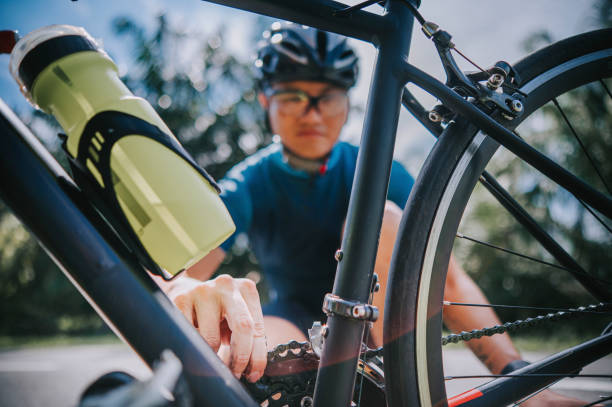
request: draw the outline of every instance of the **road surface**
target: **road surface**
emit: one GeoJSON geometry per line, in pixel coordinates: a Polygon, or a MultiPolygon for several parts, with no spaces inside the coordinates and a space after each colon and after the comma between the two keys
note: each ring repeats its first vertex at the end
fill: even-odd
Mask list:
{"type": "MultiPolygon", "coordinates": [[[[146,379],[150,374],[148,368],[126,345],[111,344],[107,345],[88,345],[0,351],[0,407],[75,406],[83,389],[102,374],[115,370],[125,371],[140,379],[146,379]]],[[[600,395],[612,395],[612,380],[586,379],[566,379],[555,386],[558,392],[578,395],[586,400],[593,401],[600,395]]],[[[445,375],[462,375],[467,371],[486,373],[486,371],[469,351],[462,349],[451,349],[445,363],[445,375]]],[[[449,381],[447,385],[448,393],[455,395],[478,384],[478,380],[465,379],[449,381]]],[[[584,373],[603,374],[610,374],[612,370],[612,358],[607,358],[588,367],[584,373]]],[[[527,354],[523,356],[532,361],[538,360],[543,355],[527,354]]]]}

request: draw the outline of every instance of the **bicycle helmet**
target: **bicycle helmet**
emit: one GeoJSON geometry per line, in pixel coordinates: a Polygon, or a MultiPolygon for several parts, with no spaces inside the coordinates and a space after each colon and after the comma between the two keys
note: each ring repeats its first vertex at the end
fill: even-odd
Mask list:
{"type": "Polygon", "coordinates": [[[271,25],[270,29],[263,33],[263,39],[259,44],[257,59],[255,65],[259,78],[259,84],[262,89],[275,82],[299,80],[314,80],[328,82],[347,89],[353,86],[356,82],[358,70],[358,58],[343,36],[296,24],[275,22],[271,25]]]}

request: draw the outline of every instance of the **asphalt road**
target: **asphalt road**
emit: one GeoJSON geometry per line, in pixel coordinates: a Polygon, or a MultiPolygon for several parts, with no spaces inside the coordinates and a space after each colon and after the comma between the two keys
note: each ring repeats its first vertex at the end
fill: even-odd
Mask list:
{"type": "Polygon", "coordinates": [[[87,385],[105,373],[116,370],[121,370],[131,374],[140,379],[144,379],[150,375],[148,368],[127,345],[90,345],[63,347],[55,347],[6,351],[0,353],[0,405],[4,407],[72,406],[76,405],[80,394],[87,385]]]}
{"type": "MultiPolygon", "coordinates": [[[[84,345],[78,346],[0,351],[0,407],[75,406],[83,389],[102,374],[115,370],[125,371],[140,379],[146,378],[151,374],[145,364],[125,345],[84,345]]],[[[577,395],[591,401],[604,394],[612,395],[612,380],[586,379],[565,379],[553,387],[559,392],[577,395]]],[[[487,374],[485,370],[469,351],[458,349],[447,352],[449,356],[445,361],[445,375],[461,375],[467,371],[487,374]]],[[[448,393],[454,395],[473,387],[484,380],[450,380],[447,385],[448,393]]],[[[612,358],[608,358],[589,366],[585,371],[594,374],[609,374],[612,370],[612,358]]],[[[542,355],[526,353],[525,357],[534,361],[539,359],[542,355]]]]}

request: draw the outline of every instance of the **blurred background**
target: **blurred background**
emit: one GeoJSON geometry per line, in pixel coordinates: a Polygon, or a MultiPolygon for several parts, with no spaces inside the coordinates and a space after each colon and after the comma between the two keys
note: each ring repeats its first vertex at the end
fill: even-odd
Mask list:
{"type": "MultiPolygon", "coordinates": [[[[200,165],[218,180],[236,163],[274,140],[265,130],[262,112],[256,102],[252,71],[255,49],[262,32],[273,20],[195,0],[166,1],[156,0],[115,1],[47,1],[23,0],[18,2],[0,1],[0,29],[16,29],[23,35],[35,29],[52,24],[68,24],[82,26],[101,43],[119,67],[121,76],[133,92],[149,101],[200,165]]],[[[551,42],[585,31],[611,25],[612,2],[608,0],[542,0],[535,2],[510,2],[498,0],[424,0],[420,10],[425,17],[451,33],[458,48],[481,66],[489,67],[499,60],[515,62],[528,53],[551,42]]],[[[109,331],[7,207],[0,200],[0,344],[13,346],[29,342],[31,338],[108,335],[109,331]]],[[[504,302],[519,297],[541,305],[540,273],[551,272],[508,262],[495,254],[462,245],[456,250],[492,302],[504,302]],[[523,286],[512,276],[536,273],[532,283],[523,286]]],[[[61,163],[65,164],[57,134],[60,130],[53,119],[31,108],[20,93],[8,70],[9,56],[0,54],[0,96],[29,126],[61,163]]],[[[395,158],[403,163],[415,177],[435,139],[406,112],[401,113],[395,158]]],[[[351,92],[351,115],[341,136],[358,145],[375,53],[371,45],[351,39],[361,59],[359,83],[351,92]]],[[[509,157],[502,168],[504,185],[518,184],[536,206],[547,227],[556,228],[555,212],[562,211],[563,195],[541,205],[541,197],[555,195],[531,177],[521,178],[521,174],[507,169],[509,157]]],[[[255,259],[248,249],[248,240],[242,235],[219,272],[248,277],[258,282],[263,300],[267,299],[266,288],[255,259]]],[[[596,244],[595,268],[610,264],[609,235],[603,237],[585,225],[585,217],[578,213],[562,219],[565,230],[583,230],[579,238],[585,245],[596,244]]],[[[443,72],[433,45],[415,28],[410,61],[418,67],[443,80],[443,72]]],[[[501,222],[501,227],[483,237],[502,245],[526,248],[534,255],[547,256],[541,249],[522,239],[511,222],[501,222]]],[[[472,228],[478,231],[499,220],[490,210],[490,203],[476,201],[470,212],[472,228]]],[[[563,293],[579,304],[581,291],[570,284],[563,293]]],[[[602,157],[610,153],[610,125],[607,121],[607,140],[600,148],[602,157]]],[[[416,92],[427,108],[435,105],[435,100],[416,92]]],[[[612,165],[609,161],[602,164],[608,179],[612,179],[612,165]]],[[[556,274],[551,273],[542,284],[555,283],[556,274]]],[[[568,103],[581,107],[588,99],[577,99],[568,103]]],[[[587,322],[575,327],[576,332],[590,329],[587,322]]],[[[521,315],[509,313],[503,317],[511,321],[521,315]]],[[[460,65],[467,70],[475,69],[460,60],[460,65]]],[[[370,7],[371,12],[380,12],[380,7],[370,7]]],[[[15,177],[19,174],[1,174],[15,177]]]]}

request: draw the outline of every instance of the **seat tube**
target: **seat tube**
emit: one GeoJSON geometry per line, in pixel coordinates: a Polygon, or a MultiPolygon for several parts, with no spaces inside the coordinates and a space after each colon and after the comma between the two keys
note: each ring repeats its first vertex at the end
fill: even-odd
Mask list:
{"type": "MultiPolygon", "coordinates": [[[[366,116],[348,210],[345,232],[343,238],[333,290],[333,294],[343,299],[367,304],[370,294],[374,266],[389,180],[402,93],[405,82],[398,67],[408,55],[414,19],[408,7],[400,0],[388,0],[387,7],[388,31],[380,37],[374,74],[371,84],[366,116]]],[[[365,325],[364,321],[330,314],[327,321],[328,335],[325,341],[314,393],[314,406],[319,407],[351,406],[356,374],[356,369],[365,325]]]]}

